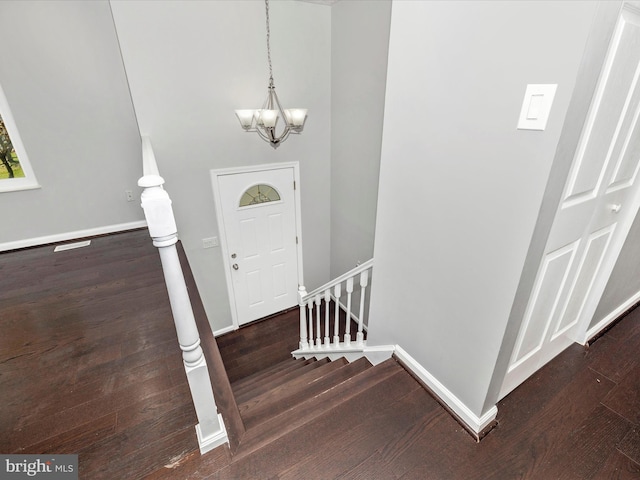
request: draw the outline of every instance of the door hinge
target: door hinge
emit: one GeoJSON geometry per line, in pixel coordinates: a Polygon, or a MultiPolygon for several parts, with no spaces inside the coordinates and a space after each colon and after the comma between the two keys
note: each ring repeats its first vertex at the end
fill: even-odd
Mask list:
{"type": "Polygon", "coordinates": [[[293,189],[296,190],[296,183],[294,179],[293,184],[293,189]]]}
{"type": "Polygon", "coordinates": [[[296,244],[300,243],[299,242],[298,240],[298,236],[296,236],[296,244]]]}

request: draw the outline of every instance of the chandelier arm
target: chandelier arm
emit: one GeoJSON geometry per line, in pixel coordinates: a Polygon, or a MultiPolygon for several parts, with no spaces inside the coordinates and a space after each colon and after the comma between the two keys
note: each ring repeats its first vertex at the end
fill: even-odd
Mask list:
{"type": "Polygon", "coordinates": [[[284,110],[281,105],[274,86],[272,90],[270,92],[273,94],[269,96],[272,97],[272,101],[274,102],[287,127],[289,124],[284,110]]]}
{"type": "Polygon", "coordinates": [[[259,127],[255,129],[255,130],[264,141],[271,143],[271,138],[264,132],[262,128],[259,127]]]}
{"type": "Polygon", "coordinates": [[[290,127],[287,126],[283,132],[277,140],[280,143],[284,142],[288,137],[291,132],[291,131],[290,127]]]}

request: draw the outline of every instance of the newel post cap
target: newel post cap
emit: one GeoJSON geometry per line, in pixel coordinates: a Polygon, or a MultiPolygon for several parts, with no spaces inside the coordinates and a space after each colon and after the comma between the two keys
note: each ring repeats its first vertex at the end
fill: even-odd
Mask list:
{"type": "Polygon", "coordinates": [[[157,187],[163,185],[165,182],[161,176],[153,174],[149,174],[151,175],[146,175],[142,177],[138,180],[138,186],[145,188],[157,187]]]}

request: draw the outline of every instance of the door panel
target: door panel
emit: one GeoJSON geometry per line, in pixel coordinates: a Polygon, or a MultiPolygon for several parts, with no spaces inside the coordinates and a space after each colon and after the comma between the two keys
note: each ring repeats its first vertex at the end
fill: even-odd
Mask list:
{"type": "Polygon", "coordinates": [[[258,248],[258,235],[256,231],[256,218],[248,218],[240,221],[241,234],[240,238],[242,243],[242,252],[244,260],[248,260],[259,255],[258,248]]]}
{"type": "Polygon", "coordinates": [[[287,291],[286,287],[287,285],[286,268],[285,264],[278,264],[273,266],[272,273],[272,278],[274,294],[274,298],[279,298],[283,296],[287,295],[287,291]]]}
{"type": "Polygon", "coordinates": [[[602,82],[586,131],[586,139],[575,162],[573,176],[570,182],[569,198],[580,195],[594,194],[600,184],[609,160],[615,148],[620,130],[629,131],[625,122],[630,105],[636,105],[639,93],[636,88],[638,77],[638,66],[640,62],[640,31],[634,23],[628,21],[631,15],[627,14],[614,38],[613,55],[609,56],[605,65],[606,79],[602,82]],[[603,141],[603,139],[613,139],[613,141],[603,141]],[[592,135],[595,130],[598,135],[592,135]],[[636,103],[633,104],[634,96],[636,103]]]}
{"type": "Polygon", "coordinates": [[[511,362],[512,368],[516,368],[524,361],[536,353],[542,348],[549,326],[555,317],[555,312],[560,301],[569,272],[572,266],[578,243],[574,243],[550,254],[545,259],[540,276],[534,288],[534,297],[530,303],[530,308],[525,315],[525,323],[511,362]],[[537,321],[537,319],[547,319],[548,321],[537,321]]]}
{"type": "Polygon", "coordinates": [[[256,307],[264,302],[264,298],[262,290],[262,283],[261,274],[260,270],[255,270],[239,275],[244,275],[247,287],[248,299],[248,303],[249,307],[256,307]]]}
{"type": "Polygon", "coordinates": [[[271,252],[274,253],[281,252],[284,248],[284,231],[282,214],[278,213],[274,214],[268,216],[269,230],[271,252]]]}
{"type": "Polygon", "coordinates": [[[618,22],[574,158],[562,198],[551,229],[543,257],[500,394],[501,398],[568,346],[585,334],[640,204],[640,192],[636,181],[640,160],[640,129],[637,124],[640,110],[640,16],[637,10],[625,3],[618,22]]]}
{"type": "Polygon", "coordinates": [[[555,339],[577,323],[583,310],[594,280],[601,265],[612,233],[615,228],[615,224],[601,231],[592,234],[587,241],[586,250],[582,257],[582,261],[575,276],[575,281],[568,295],[566,305],[556,324],[551,341],[555,339]]]}

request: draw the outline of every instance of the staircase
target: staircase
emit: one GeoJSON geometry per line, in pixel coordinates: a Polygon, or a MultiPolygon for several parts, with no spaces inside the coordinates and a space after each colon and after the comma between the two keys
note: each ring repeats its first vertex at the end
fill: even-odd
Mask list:
{"type": "MultiPolygon", "coordinates": [[[[346,360],[353,352],[345,352],[344,357],[333,356],[341,349],[334,347],[330,356],[326,348],[309,358],[292,359],[291,352],[298,346],[300,309],[292,309],[217,338],[212,335],[207,318],[182,246],[178,243],[178,250],[196,321],[202,334],[202,345],[209,365],[217,405],[224,419],[229,438],[228,447],[220,447],[205,455],[195,451],[182,455],[147,478],[158,480],[172,479],[193,480],[205,478],[233,480],[255,478],[335,478],[359,457],[349,445],[357,445],[361,453],[372,447],[370,454],[376,452],[375,442],[386,444],[400,442],[421,418],[432,415],[436,404],[428,399],[430,407],[425,408],[424,402],[429,396],[409,373],[392,357],[372,365],[366,357],[346,360]],[[323,470],[311,477],[301,472],[315,469],[324,464],[323,470]]],[[[342,312],[339,317],[338,334],[344,339],[348,317],[342,312]]],[[[330,314],[335,314],[335,302],[328,305],[330,314]]]]}
{"type": "MultiPolygon", "coordinates": [[[[321,297],[317,292],[301,297],[300,308],[291,309],[217,338],[213,337],[183,246],[178,242],[178,251],[196,323],[202,335],[202,347],[208,363],[217,406],[224,420],[229,438],[228,447],[221,447],[204,456],[195,451],[180,457],[148,478],[160,479],[173,478],[189,479],[212,478],[218,479],[271,478],[270,469],[280,478],[301,478],[297,469],[311,463],[333,451],[331,463],[342,468],[355,459],[347,446],[354,442],[366,446],[372,437],[384,442],[400,441],[418,417],[431,414],[414,402],[428,396],[417,381],[386,351],[380,355],[366,347],[366,334],[363,330],[364,292],[355,303],[360,305],[359,316],[349,315],[354,282],[349,279],[358,274],[362,283],[364,269],[370,269],[370,265],[363,265],[361,271],[344,276],[323,288],[321,297]],[[341,308],[341,281],[345,281],[346,309],[341,308]],[[302,325],[308,334],[306,343],[302,343],[302,325]],[[318,341],[328,338],[337,340],[332,343],[318,341]],[[261,471],[254,470],[259,463],[261,471]]],[[[330,471],[321,471],[316,478],[334,478],[330,471]]]]}
{"type": "MultiPolygon", "coordinates": [[[[232,387],[246,430],[245,434],[234,456],[240,458],[305,426],[320,419],[341,418],[351,415],[349,411],[350,402],[355,398],[377,389],[386,390],[381,384],[398,375],[407,373],[393,358],[373,367],[365,357],[350,363],[344,357],[334,361],[325,358],[321,360],[288,359],[233,383],[232,387]]],[[[381,399],[379,392],[375,397],[381,399]]],[[[367,415],[363,411],[358,415],[367,415]]]]}

